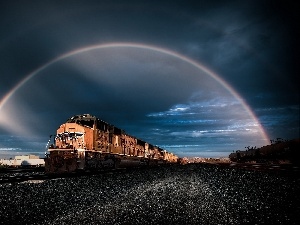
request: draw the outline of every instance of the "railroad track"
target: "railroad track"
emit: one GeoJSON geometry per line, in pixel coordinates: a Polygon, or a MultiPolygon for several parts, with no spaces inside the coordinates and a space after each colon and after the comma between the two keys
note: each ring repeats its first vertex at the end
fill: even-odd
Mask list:
{"type": "Polygon", "coordinates": [[[298,165],[288,164],[270,164],[250,163],[217,163],[216,165],[223,167],[228,167],[233,168],[246,170],[257,171],[272,173],[281,174],[285,175],[289,174],[291,175],[300,174],[300,169],[298,165]]]}
{"type": "Polygon", "coordinates": [[[47,174],[43,172],[36,174],[27,174],[23,172],[23,173],[19,171],[18,174],[14,175],[13,174],[11,175],[7,173],[0,175],[0,184],[7,183],[18,183],[26,181],[48,180],[53,179],[63,178],[74,177],[87,176],[100,174],[111,173],[117,173],[125,171],[128,171],[128,169],[121,168],[119,169],[114,169],[95,171],[90,171],[66,173],[52,174],[47,174]]]}
{"type": "MultiPolygon", "coordinates": [[[[152,167],[134,167],[132,168],[107,169],[96,171],[90,171],[66,173],[54,174],[46,174],[43,172],[25,169],[20,169],[10,170],[4,173],[0,173],[0,184],[7,183],[18,183],[26,181],[40,181],[53,179],[73,177],[87,176],[101,174],[110,173],[129,172],[130,170],[143,169],[148,169],[152,167]]],[[[261,164],[239,163],[211,163],[203,165],[219,166],[223,167],[246,170],[257,171],[287,175],[299,175],[300,171],[299,166],[294,165],[278,164],[261,164]]]]}

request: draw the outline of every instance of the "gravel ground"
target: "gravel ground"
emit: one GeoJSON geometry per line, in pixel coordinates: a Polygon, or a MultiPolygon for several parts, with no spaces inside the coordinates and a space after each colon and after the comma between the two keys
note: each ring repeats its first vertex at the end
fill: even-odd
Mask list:
{"type": "Polygon", "coordinates": [[[0,184],[0,223],[5,224],[166,224],[296,224],[300,224],[299,218],[300,210],[300,179],[296,177],[275,175],[262,172],[237,170],[232,168],[222,168],[211,165],[194,164],[192,165],[163,167],[147,169],[137,169],[126,172],[104,174],[85,177],[65,178],[42,181],[33,181],[14,184],[0,184]]]}

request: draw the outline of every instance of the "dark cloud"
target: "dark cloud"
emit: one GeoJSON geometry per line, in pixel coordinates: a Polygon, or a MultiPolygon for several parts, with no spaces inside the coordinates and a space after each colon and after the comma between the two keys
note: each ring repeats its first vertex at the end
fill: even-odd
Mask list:
{"type": "MultiPolygon", "coordinates": [[[[293,1],[266,1],[175,1],[63,1],[1,1],[0,6],[0,72],[1,76],[0,89],[0,100],[26,76],[55,58],[73,50],[92,45],[115,42],[135,42],[165,48],[177,52],[203,64],[217,73],[237,91],[255,113],[271,138],[299,138],[299,93],[297,80],[299,68],[296,62],[298,49],[297,18],[297,4],[293,1]]],[[[27,132],[35,137],[44,137],[55,131],[58,125],[74,114],[89,113],[99,116],[139,137],[188,155],[205,154],[225,154],[244,146],[263,144],[257,128],[241,103],[236,100],[224,87],[202,71],[175,57],[157,52],[143,49],[120,48],[97,51],[89,51],[57,62],[40,72],[20,88],[0,110],[0,130],[3,135],[27,132]]],[[[15,149],[25,145],[18,137],[16,144],[15,149]]],[[[12,146],[0,140],[2,148],[12,148],[12,146]]]]}

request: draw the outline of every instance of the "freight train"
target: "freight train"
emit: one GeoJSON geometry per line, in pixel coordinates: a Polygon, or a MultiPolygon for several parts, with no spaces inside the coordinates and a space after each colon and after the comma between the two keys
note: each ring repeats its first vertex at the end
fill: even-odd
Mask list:
{"type": "Polygon", "coordinates": [[[57,129],[57,134],[49,137],[54,139],[52,144],[48,143],[48,148],[45,159],[45,173],[60,173],[82,171],[87,171],[102,170],[108,168],[116,168],[138,166],[147,166],[172,163],[178,163],[178,156],[159,147],[146,142],[128,134],[123,130],[116,127],[96,117],[89,114],[77,115],[70,118],[57,129]]]}

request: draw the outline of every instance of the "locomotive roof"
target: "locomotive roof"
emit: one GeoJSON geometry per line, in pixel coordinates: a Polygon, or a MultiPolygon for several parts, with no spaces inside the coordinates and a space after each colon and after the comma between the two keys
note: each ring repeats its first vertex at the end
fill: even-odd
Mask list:
{"type": "Polygon", "coordinates": [[[78,120],[86,119],[90,119],[93,120],[98,119],[94,116],[89,114],[83,114],[81,115],[75,115],[69,118],[68,118],[66,122],[74,122],[78,120]]]}
{"type": "Polygon", "coordinates": [[[115,130],[118,129],[121,133],[121,129],[113,125],[102,120],[97,117],[90,114],[83,114],[79,115],[75,115],[67,119],[66,123],[75,123],[90,127],[92,128],[95,123],[99,125],[100,124],[104,124],[107,128],[115,130]]]}
{"type": "Polygon", "coordinates": [[[90,114],[83,114],[79,115],[75,115],[67,119],[66,123],[70,123],[74,122],[76,123],[78,121],[82,120],[89,121],[93,120],[94,121],[96,120],[101,121],[101,122],[111,126],[113,126],[113,125],[106,122],[102,120],[97,117],[90,114]]]}

